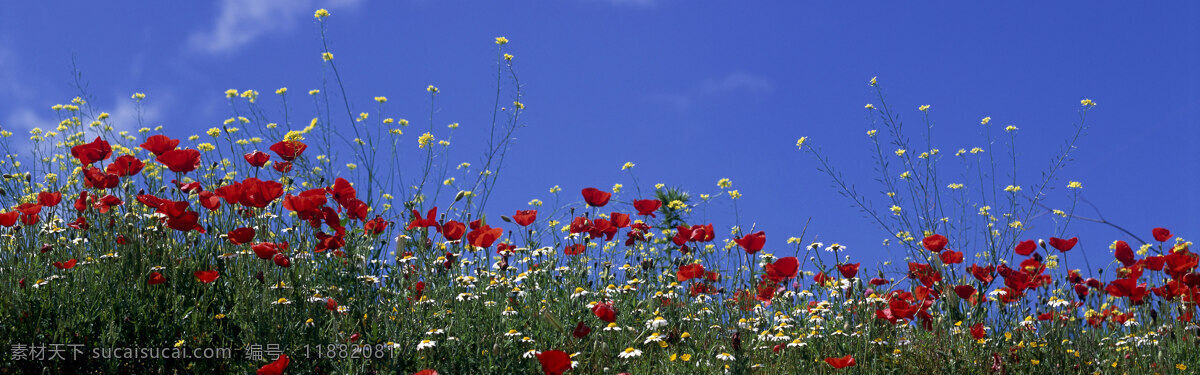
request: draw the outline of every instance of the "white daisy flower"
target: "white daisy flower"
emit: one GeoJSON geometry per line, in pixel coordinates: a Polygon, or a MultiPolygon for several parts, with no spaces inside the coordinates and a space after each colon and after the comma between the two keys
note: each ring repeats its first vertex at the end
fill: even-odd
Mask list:
{"type": "Polygon", "coordinates": [[[638,357],[642,355],[642,351],[629,346],[625,350],[618,354],[618,357],[624,359],[638,357]]]}
{"type": "Polygon", "coordinates": [[[430,340],[422,340],[417,346],[418,351],[429,348],[432,348],[436,346],[436,341],[430,340]]]}

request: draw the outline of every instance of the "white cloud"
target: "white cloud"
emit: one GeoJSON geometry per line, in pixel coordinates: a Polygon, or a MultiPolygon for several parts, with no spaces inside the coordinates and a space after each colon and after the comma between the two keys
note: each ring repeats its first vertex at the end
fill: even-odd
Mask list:
{"type": "Polygon", "coordinates": [[[33,150],[33,143],[26,141],[29,136],[28,131],[36,127],[53,130],[59,123],[50,117],[42,115],[41,113],[49,114],[53,112],[48,107],[40,111],[27,107],[21,107],[13,110],[4,117],[3,122],[0,122],[0,129],[12,132],[14,137],[7,141],[13,147],[12,151],[18,154],[27,154],[33,150]]]}
{"type": "MultiPolygon", "coordinates": [[[[11,131],[16,134],[21,134],[36,127],[44,129],[54,129],[57,125],[59,121],[54,120],[48,116],[44,116],[37,111],[31,108],[20,108],[15,110],[5,117],[4,123],[0,124],[0,128],[11,131]]],[[[50,109],[46,108],[44,112],[47,114],[51,113],[50,109]]]]}
{"type": "Polygon", "coordinates": [[[123,131],[134,133],[141,127],[147,127],[152,128],[158,125],[157,121],[162,120],[162,104],[168,101],[169,96],[160,94],[151,93],[153,96],[142,102],[141,125],[139,127],[137,107],[133,101],[128,98],[128,95],[122,96],[118,94],[116,103],[108,110],[100,109],[110,113],[110,122],[113,126],[114,130],[118,132],[123,131]]]}
{"type": "Polygon", "coordinates": [[[6,41],[0,39],[0,97],[6,96],[8,97],[17,98],[30,95],[29,86],[24,81],[20,75],[20,66],[18,56],[6,41]]]}
{"type": "Polygon", "coordinates": [[[707,95],[742,90],[754,93],[769,93],[773,88],[769,80],[764,77],[749,74],[742,72],[735,72],[719,80],[706,80],[700,88],[700,92],[707,95]]]}
{"type": "Polygon", "coordinates": [[[718,79],[708,79],[701,82],[699,86],[683,92],[667,93],[657,93],[649,95],[647,99],[652,102],[661,103],[679,110],[687,109],[694,102],[713,96],[736,92],[755,94],[768,94],[774,89],[768,78],[743,72],[735,72],[718,79]]]}
{"type": "Polygon", "coordinates": [[[218,17],[214,20],[211,30],[196,32],[189,37],[188,46],[193,50],[210,54],[226,54],[231,53],[265,35],[277,32],[288,32],[295,28],[301,19],[311,18],[313,12],[320,6],[347,8],[356,7],[361,0],[339,0],[319,3],[308,0],[223,0],[219,5],[218,17]]]}

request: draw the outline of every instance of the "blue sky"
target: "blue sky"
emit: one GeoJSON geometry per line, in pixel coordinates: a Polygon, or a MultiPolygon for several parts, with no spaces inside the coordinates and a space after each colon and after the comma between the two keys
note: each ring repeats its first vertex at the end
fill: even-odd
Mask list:
{"type": "MultiPolygon", "coordinates": [[[[115,5],[96,2],[64,2],[50,8],[32,1],[5,4],[0,15],[0,126],[17,131],[55,125],[49,106],[76,96],[68,84],[74,55],[99,105],[118,121],[130,121],[133,110],[128,98],[134,91],[148,94],[146,119],[175,138],[201,133],[231,115],[222,93],[230,88],[259,90],[266,96],[280,86],[302,91],[320,86],[322,65],[313,9],[329,8],[332,47],[356,111],[373,109],[372,96],[389,96],[388,108],[398,117],[419,118],[429,111],[424,87],[439,86],[438,123],[463,123],[462,144],[452,158],[473,161],[478,155],[469,131],[487,126],[494,90],[495,36],[507,37],[527,94],[525,123],[489,212],[509,213],[534,197],[549,201],[548,187],[560,184],[572,199],[582,187],[624,183],[628,199],[633,184],[619,166],[631,160],[644,189],[658,182],[716,194],[716,180],[729,177],[744,196],[738,205],[744,222],[768,231],[768,247],[777,249],[811,217],[810,235],[849,246],[856,258],[884,254],[880,243],[887,235],[847,205],[810,158],[795,149],[798,136],[809,136],[861,190],[879,196],[871,172],[863,104],[878,103],[866,81],[878,75],[893,106],[915,126],[918,105],[930,104],[942,151],[980,146],[979,119],[990,115],[998,124],[1019,126],[1023,184],[1032,184],[1071,130],[1081,98],[1091,98],[1100,104],[1090,116],[1092,126],[1050,197],[1051,206],[1062,205],[1066,179],[1082,181],[1085,196],[1109,218],[1148,239],[1150,227],[1165,226],[1186,237],[1198,223],[1200,168],[1195,143],[1200,107],[1199,4],[1163,2],[1136,6],[1115,2],[1002,4],[967,2],[931,4],[601,0],[449,2],[435,1],[225,1],[213,2],[157,2],[115,5]]],[[[1078,222],[1073,228],[1089,252],[1102,253],[1109,241],[1126,238],[1103,226],[1078,222]]],[[[710,216],[725,216],[731,208],[725,200],[710,207],[710,216]]],[[[1046,236],[1047,223],[1033,223],[1033,236],[1046,236]]]]}

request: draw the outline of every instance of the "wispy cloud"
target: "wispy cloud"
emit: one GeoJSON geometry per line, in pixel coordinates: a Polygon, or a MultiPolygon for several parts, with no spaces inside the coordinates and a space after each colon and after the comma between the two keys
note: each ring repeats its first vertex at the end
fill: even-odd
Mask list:
{"type": "Polygon", "coordinates": [[[0,97],[18,98],[29,94],[29,86],[24,81],[21,76],[21,68],[19,63],[18,56],[8,42],[4,40],[0,40],[0,97]]]}
{"type": "Polygon", "coordinates": [[[5,117],[3,128],[16,133],[26,131],[38,127],[45,129],[48,128],[53,128],[57,125],[57,121],[48,116],[50,112],[48,108],[44,111],[38,111],[29,107],[23,107],[14,110],[5,117]]]}
{"type": "Polygon", "coordinates": [[[304,19],[311,16],[312,12],[321,6],[335,7],[344,9],[358,6],[361,0],[339,0],[319,3],[308,0],[221,0],[217,16],[210,29],[193,33],[188,39],[188,47],[194,51],[210,54],[229,54],[257,39],[272,33],[292,31],[304,19]]]}
{"type": "Polygon", "coordinates": [[[148,127],[152,128],[158,124],[157,122],[162,120],[163,113],[162,108],[169,104],[171,96],[162,92],[152,91],[150,98],[142,102],[141,115],[141,125],[139,126],[139,115],[136,104],[125,95],[115,94],[117,99],[113,106],[108,107],[111,121],[115,131],[128,131],[132,134],[141,127],[148,127]]]}
{"type": "Polygon", "coordinates": [[[762,94],[768,94],[773,91],[773,84],[765,77],[739,71],[727,75],[723,77],[706,79],[697,86],[686,91],[670,93],[653,93],[646,98],[650,101],[663,104],[681,110],[688,108],[695,102],[709,97],[733,93],[762,94]]]}
{"type": "Polygon", "coordinates": [[[716,94],[735,91],[743,91],[753,93],[769,93],[773,88],[769,80],[764,77],[750,74],[743,72],[734,72],[720,79],[711,79],[704,81],[700,88],[700,93],[706,95],[716,94]]]}

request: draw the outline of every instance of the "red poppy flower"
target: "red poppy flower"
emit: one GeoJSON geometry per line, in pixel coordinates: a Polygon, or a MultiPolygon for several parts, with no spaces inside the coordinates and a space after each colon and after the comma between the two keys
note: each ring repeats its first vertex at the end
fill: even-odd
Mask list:
{"type": "Polygon", "coordinates": [[[623,228],[630,227],[631,223],[629,215],[617,212],[612,212],[610,215],[610,221],[613,227],[618,228],[623,228]]]}
{"type": "Polygon", "coordinates": [[[1148,256],[1142,260],[1143,265],[1148,269],[1156,271],[1162,271],[1163,267],[1165,264],[1165,256],[1148,256]]]}
{"type": "Polygon", "coordinates": [[[465,233],[466,229],[466,224],[452,220],[441,225],[441,232],[446,239],[450,241],[457,241],[461,239],[465,233]]]}
{"type": "Polygon", "coordinates": [[[228,238],[229,242],[235,245],[239,245],[243,244],[248,243],[254,239],[256,233],[253,228],[245,227],[241,227],[228,232],[228,238]]]}
{"type": "Polygon", "coordinates": [[[286,268],[291,266],[290,260],[287,256],[281,253],[276,253],[272,259],[277,266],[286,268]]]}
{"type": "Polygon", "coordinates": [[[364,223],[364,232],[371,235],[376,236],[384,232],[389,224],[387,221],[382,218],[377,216],[377,217],[364,223]]]}
{"type": "Polygon", "coordinates": [[[18,219],[19,211],[10,211],[0,215],[0,226],[7,227],[11,227],[15,225],[18,219]]]}
{"type": "Polygon", "coordinates": [[[273,243],[256,243],[251,246],[251,248],[259,259],[271,259],[278,251],[277,245],[273,243]]]}
{"type": "Polygon", "coordinates": [[[959,296],[960,298],[965,300],[976,294],[976,290],[973,286],[969,285],[960,285],[954,287],[955,294],[959,296]]]}
{"type": "Polygon", "coordinates": [[[925,249],[934,252],[939,252],[943,250],[948,243],[948,239],[944,236],[939,234],[934,234],[924,238],[922,242],[925,249]]]}
{"type": "Polygon", "coordinates": [[[1152,233],[1154,238],[1159,242],[1165,242],[1171,238],[1171,233],[1169,229],[1158,227],[1152,229],[1152,233]]]}
{"type": "Polygon", "coordinates": [[[207,232],[198,222],[199,218],[199,213],[192,211],[187,211],[175,216],[169,216],[167,220],[167,226],[173,229],[183,232],[196,231],[202,234],[207,232]]]}
{"type": "Polygon", "coordinates": [[[928,287],[932,287],[936,283],[942,280],[941,274],[928,264],[922,264],[913,262],[909,262],[909,277],[917,279],[923,284],[928,287]]]}
{"type": "Polygon", "coordinates": [[[281,173],[287,173],[291,171],[293,166],[292,162],[288,162],[278,162],[272,163],[272,168],[281,173]]]}
{"type": "MultiPolygon", "coordinates": [[[[240,194],[237,194],[237,203],[247,207],[264,208],[272,202],[283,195],[283,185],[276,181],[269,180],[265,181],[252,177],[244,179],[240,186],[240,194]]],[[[220,188],[217,192],[220,193],[220,188]]]]}
{"type": "Polygon", "coordinates": [[[1121,262],[1127,267],[1135,263],[1135,256],[1131,247],[1124,241],[1117,240],[1114,246],[1114,257],[1121,262]]]}
{"type": "Polygon", "coordinates": [[[314,248],[314,252],[322,252],[326,250],[337,250],[345,245],[344,232],[344,228],[338,228],[334,235],[330,235],[323,232],[318,232],[315,236],[318,241],[314,248]]]}
{"type": "Polygon", "coordinates": [[[39,205],[46,207],[56,206],[60,202],[62,197],[60,192],[40,192],[37,197],[37,201],[39,205]]]}
{"type": "Polygon", "coordinates": [[[986,331],[984,327],[983,323],[976,323],[970,327],[970,332],[973,338],[977,339],[983,339],[986,335],[986,331]]]}
{"type": "MultiPolygon", "coordinates": [[[[90,227],[88,221],[83,217],[79,217],[74,221],[67,224],[68,227],[81,230],[86,230],[90,227]]],[[[118,235],[117,239],[118,244],[124,245],[123,238],[125,238],[121,235],[118,235]]]]}
{"type": "Polygon", "coordinates": [[[827,275],[822,271],[821,271],[814,275],[813,281],[818,284],[823,285],[830,281],[836,280],[835,279],[827,275]]]}
{"type": "Polygon", "coordinates": [[[105,170],[108,174],[112,174],[120,177],[133,176],[139,174],[144,167],[144,163],[137,158],[131,155],[123,155],[116,158],[105,170]]]}
{"type": "Polygon", "coordinates": [[[435,206],[428,211],[423,219],[416,210],[412,210],[412,219],[405,230],[409,230],[420,227],[433,227],[437,228],[439,224],[436,219],[438,208],[435,206]]]}
{"type": "Polygon", "coordinates": [[[94,141],[86,144],[82,144],[72,147],[71,151],[72,155],[85,165],[90,165],[98,161],[105,160],[111,156],[112,152],[110,144],[97,136],[94,141]]]}
{"type": "Polygon", "coordinates": [[[766,278],[778,282],[793,278],[797,275],[799,264],[797,257],[786,257],[777,259],[775,262],[765,265],[766,278]]]}
{"type": "Polygon", "coordinates": [[[831,366],[836,369],[840,369],[856,365],[855,359],[851,355],[847,355],[839,358],[829,357],[831,358],[825,358],[824,361],[831,366]]]}
{"type": "Polygon", "coordinates": [[[598,189],[589,187],[582,190],[581,193],[584,198],[586,203],[590,206],[601,207],[606,205],[611,197],[611,193],[606,192],[598,189]]]}
{"type": "Polygon", "coordinates": [[[860,267],[860,263],[854,263],[852,264],[843,264],[837,266],[839,272],[846,278],[854,278],[857,274],[860,267]]]}
{"type": "Polygon", "coordinates": [[[605,303],[601,302],[603,303],[598,303],[593,306],[592,311],[595,316],[603,321],[611,323],[615,322],[617,312],[613,306],[609,303],[605,303]]]}
{"type": "Polygon", "coordinates": [[[102,197],[98,201],[94,203],[93,207],[97,208],[100,213],[107,213],[113,207],[122,205],[124,202],[119,198],[115,196],[111,195],[106,195],[102,197]]]}
{"type": "Polygon", "coordinates": [[[176,149],[168,151],[157,157],[157,161],[168,167],[171,171],[179,173],[187,173],[195,170],[200,164],[200,151],[192,149],[176,149]]]}
{"type": "Polygon", "coordinates": [[[515,223],[521,226],[527,226],[533,223],[537,218],[537,210],[518,210],[512,217],[515,223]]]}
{"type": "Polygon", "coordinates": [[[219,196],[214,193],[210,191],[202,191],[198,193],[198,200],[201,206],[212,211],[219,209],[221,200],[219,196]]]}
{"type": "Polygon", "coordinates": [[[195,271],[193,274],[198,281],[202,283],[210,283],[216,280],[219,276],[218,271],[212,270],[204,270],[200,271],[195,271]]]}
{"type": "Polygon", "coordinates": [[[413,374],[414,375],[438,375],[438,371],[431,369],[425,369],[413,374]]]}
{"type": "Polygon", "coordinates": [[[964,258],[964,254],[961,252],[951,250],[947,250],[939,254],[940,258],[944,264],[958,264],[963,262],[964,258]]]}
{"type": "Polygon", "coordinates": [[[536,356],[540,364],[545,375],[561,375],[566,371],[571,369],[572,367],[570,356],[565,352],[558,350],[550,350],[537,354],[536,356]]]}
{"type": "Polygon", "coordinates": [[[1068,240],[1055,237],[1051,237],[1048,242],[1053,247],[1061,252],[1065,252],[1071,250],[1076,245],[1078,241],[1078,237],[1073,237],[1068,240]]]}
{"type": "Polygon", "coordinates": [[[633,203],[634,207],[638,212],[639,215],[644,216],[656,217],[654,212],[660,209],[662,205],[662,202],[656,199],[651,199],[649,200],[635,200],[633,203]]]}
{"type": "Polygon", "coordinates": [[[105,172],[99,168],[95,168],[86,166],[83,170],[84,174],[84,183],[85,187],[100,189],[105,189],[117,187],[119,184],[119,177],[115,174],[105,172]]]}
{"type": "Polygon", "coordinates": [[[572,333],[573,337],[578,339],[582,339],[588,335],[589,335],[592,330],[583,321],[579,321],[572,333]]]}
{"type": "Polygon", "coordinates": [[[736,243],[741,247],[749,254],[754,254],[761,250],[765,246],[765,231],[760,231],[758,232],[746,235],[740,238],[735,239],[736,243]]]}
{"type": "Polygon", "coordinates": [[[329,297],[325,299],[326,303],[325,306],[327,310],[336,312],[338,307],[338,303],[334,298],[330,297],[329,297]]]}
{"type": "Polygon", "coordinates": [[[141,148],[150,152],[157,156],[159,156],[168,151],[176,149],[180,141],[176,139],[172,139],[164,135],[155,135],[148,137],[144,143],[140,145],[141,148]]]}
{"type": "Polygon", "coordinates": [[[973,266],[968,267],[968,271],[980,282],[986,284],[991,282],[994,278],[993,272],[996,270],[994,266],[981,267],[976,264],[971,265],[973,266]]]}
{"type": "Polygon", "coordinates": [[[298,157],[306,150],[307,145],[298,141],[281,141],[271,146],[270,150],[276,153],[283,159],[288,162],[292,161],[298,157]]]}
{"type": "Polygon", "coordinates": [[[290,361],[289,357],[285,354],[280,354],[276,360],[262,367],[256,371],[256,375],[281,375],[288,366],[290,361]]]}
{"type": "Polygon", "coordinates": [[[576,244],[572,245],[568,245],[563,248],[564,255],[577,255],[581,254],[586,250],[586,246],[583,244],[576,244]]]}
{"type": "Polygon", "coordinates": [[[55,268],[62,269],[70,269],[74,267],[77,263],[77,259],[73,258],[69,260],[64,262],[53,262],[52,264],[55,268]]]}
{"type": "Polygon", "coordinates": [[[147,283],[149,285],[156,285],[161,284],[166,282],[166,278],[158,272],[152,272],[149,276],[147,283]]]}
{"type": "Polygon", "coordinates": [[[775,282],[762,281],[758,286],[756,290],[755,299],[769,303],[775,295],[778,284],[775,282]]]}
{"type": "Polygon", "coordinates": [[[246,154],[245,153],[243,157],[246,162],[255,167],[263,167],[270,159],[269,154],[257,150],[246,154]]]}
{"type": "Polygon", "coordinates": [[[328,188],[327,190],[334,201],[345,207],[350,202],[356,198],[357,194],[355,189],[351,183],[343,178],[339,177],[335,181],[334,185],[328,188]]]}
{"type": "MultiPolygon", "coordinates": [[[[299,218],[304,220],[317,221],[313,225],[314,227],[319,226],[319,222],[324,216],[320,217],[322,209],[326,202],[326,192],[322,189],[311,189],[296,195],[289,194],[284,197],[282,205],[286,209],[290,211],[296,212],[299,218]]],[[[233,187],[231,186],[219,188],[217,193],[222,195],[228,201],[236,202],[240,200],[240,187],[233,187]]]]}
{"type": "Polygon", "coordinates": [[[20,212],[24,215],[30,215],[28,216],[37,215],[42,211],[42,206],[38,204],[34,203],[25,203],[16,207],[16,210],[20,212]]]}
{"type": "Polygon", "coordinates": [[[1136,279],[1130,278],[1122,278],[1109,283],[1105,290],[1110,295],[1116,297],[1129,297],[1134,304],[1142,304],[1147,291],[1145,284],[1138,284],[1136,279]]]}
{"type": "Polygon", "coordinates": [[[702,264],[688,264],[680,266],[677,272],[677,278],[680,283],[695,278],[702,278],[705,276],[706,272],[702,264]]]}
{"type": "Polygon", "coordinates": [[[1015,253],[1024,256],[1028,256],[1032,254],[1037,249],[1037,245],[1036,241],[1031,240],[1027,240],[1019,243],[1014,249],[1015,253]]]}
{"type": "Polygon", "coordinates": [[[467,241],[473,246],[483,248],[489,248],[495,241],[499,239],[503,232],[502,228],[492,228],[489,226],[485,225],[477,229],[472,231],[467,234],[467,241]]]}

